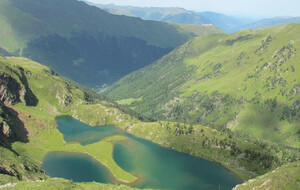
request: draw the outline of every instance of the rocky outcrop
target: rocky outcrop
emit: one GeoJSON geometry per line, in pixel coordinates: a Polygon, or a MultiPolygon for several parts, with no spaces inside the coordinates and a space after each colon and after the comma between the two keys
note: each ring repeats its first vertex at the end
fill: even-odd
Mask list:
{"type": "Polygon", "coordinates": [[[73,96],[72,96],[70,84],[66,82],[62,88],[60,89],[62,90],[57,91],[56,98],[57,98],[62,109],[66,108],[66,107],[72,103],[73,96]]]}
{"type": "Polygon", "coordinates": [[[9,107],[20,102],[25,102],[27,106],[37,106],[38,100],[29,87],[27,79],[25,73],[24,69],[20,67],[18,68],[11,68],[7,66],[3,66],[0,72],[0,145],[7,148],[11,149],[11,143],[16,142],[14,141],[28,142],[28,136],[27,138],[28,133],[23,123],[19,118],[18,113],[9,107]]]}
{"type": "Polygon", "coordinates": [[[6,174],[12,176],[16,176],[17,174],[15,171],[10,168],[6,167],[0,165],[0,174],[6,174]]]}
{"type": "Polygon", "coordinates": [[[36,106],[38,103],[38,99],[31,90],[29,86],[28,81],[26,76],[30,76],[32,72],[26,71],[20,67],[10,67],[4,63],[2,64],[0,61],[0,156],[0,174],[8,175],[13,177],[19,180],[36,180],[46,176],[45,175],[44,171],[37,165],[30,160],[23,156],[18,152],[12,148],[12,143],[17,141],[22,142],[28,142],[28,132],[20,116],[22,113],[15,111],[12,105],[22,102],[26,104],[26,106],[36,106]]]}
{"type": "Polygon", "coordinates": [[[15,71],[9,68],[5,68],[9,73],[9,74],[5,72],[0,72],[0,101],[7,105],[13,105],[20,102],[25,102],[27,107],[28,106],[36,106],[38,102],[38,100],[29,87],[27,79],[24,73],[24,69],[20,67],[19,67],[17,71],[15,71]]]}
{"type": "Polygon", "coordinates": [[[11,108],[7,107],[4,103],[0,102],[0,144],[4,147],[10,148],[11,143],[16,141],[27,142],[28,142],[28,136],[27,138],[28,133],[22,121],[18,118],[18,113],[11,108]]]}
{"type": "MultiPolygon", "coordinates": [[[[28,83],[27,79],[24,73],[24,69],[20,67],[19,69],[21,72],[21,76],[19,76],[22,83],[25,89],[24,99],[26,103],[26,106],[36,106],[38,103],[38,99],[31,90],[28,83]]],[[[29,75],[32,72],[28,72],[29,75]]]]}
{"type": "Polygon", "coordinates": [[[4,73],[0,73],[0,101],[6,104],[7,105],[13,105],[19,102],[21,102],[24,96],[24,90],[20,84],[12,77],[4,73]]]}
{"type": "Polygon", "coordinates": [[[10,106],[21,102],[25,102],[27,106],[36,106],[38,102],[37,97],[33,93],[30,88],[25,73],[24,69],[20,67],[18,68],[11,68],[5,65],[1,67],[0,76],[0,145],[7,148],[11,148],[11,143],[16,141],[27,142],[28,140],[27,135],[28,133],[23,123],[19,118],[17,112],[13,110],[10,106]]]}
{"type": "MultiPolygon", "coordinates": [[[[10,154],[10,159],[13,159],[11,160],[3,160],[0,164],[0,174],[9,175],[15,177],[19,180],[23,180],[28,181],[42,179],[46,177],[44,172],[40,167],[40,166],[34,163],[30,160],[27,158],[20,155],[13,155],[7,152],[5,153],[10,154]]],[[[8,155],[3,155],[6,156],[8,155]]]]}

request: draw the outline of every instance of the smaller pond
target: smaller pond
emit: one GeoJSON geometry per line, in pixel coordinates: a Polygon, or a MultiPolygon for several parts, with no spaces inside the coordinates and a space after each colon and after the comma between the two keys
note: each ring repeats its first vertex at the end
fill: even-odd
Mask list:
{"type": "Polygon", "coordinates": [[[85,154],[54,151],[56,152],[51,152],[45,157],[43,161],[42,168],[46,171],[49,176],[59,177],[72,180],[76,182],[90,182],[95,181],[105,183],[114,183],[115,179],[110,174],[109,170],[94,159],[88,155],[85,154]]]}

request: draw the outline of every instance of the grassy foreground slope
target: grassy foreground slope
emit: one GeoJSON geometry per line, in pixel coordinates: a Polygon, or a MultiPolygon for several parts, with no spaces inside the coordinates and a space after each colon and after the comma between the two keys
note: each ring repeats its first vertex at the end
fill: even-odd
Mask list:
{"type": "Polygon", "coordinates": [[[139,190],[136,188],[131,187],[124,185],[119,185],[103,184],[94,182],[84,183],[76,183],[65,179],[59,178],[50,178],[50,179],[31,182],[21,181],[23,182],[13,183],[8,185],[10,186],[1,188],[1,189],[28,190],[37,190],[41,189],[46,190],[60,190],[64,189],[93,190],[100,190],[104,189],[113,190],[139,190]]]}
{"type": "Polygon", "coordinates": [[[238,185],[234,190],[252,190],[273,189],[277,189],[294,190],[299,188],[300,186],[300,162],[295,162],[293,163],[287,164],[274,170],[274,171],[268,173],[264,175],[248,181],[241,185],[238,185]]]}
{"type": "Polygon", "coordinates": [[[69,115],[92,126],[114,125],[137,136],[148,139],[163,146],[220,163],[237,174],[244,179],[249,179],[266,173],[285,163],[296,161],[299,157],[298,150],[289,149],[252,138],[234,133],[227,130],[219,131],[211,128],[198,125],[191,126],[174,122],[141,122],[134,117],[117,109],[114,104],[100,98],[94,98],[95,94],[85,91],[78,85],[64,79],[48,68],[30,60],[24,58],[8,57],[4,58],[0,57],[1,94],[0,131],[0,184],[15,183],[11,188],[36,188],[47,186],[57,188],[59,184],[66,188],[71,187],[78,188],[129,189],[129,186],[114,186],[95,183],[79,184],[65,180],[49,178],[41,168],[41,163],[45,155],[51,151],[63,151],[87,153],[107,167],[114,177],[123,182],[135,181],[135,176],[123,170],[112,159],[113,146],[110,142],[121,139],[117,136],[109,138],[83,148],[80,144],[69,144],[64,142],[63,136],[56,127],[55,117],[62,115],[69,115]]]}
{"type": "Polygon", "coordinates": [[[196,32],[188,27],[187,28],[176,25],[153,21],[145,21],[141,19],[123,16],[112,15],[98,8],[88,5],[83,2],[75,0],[2,0],[0,3],[0,23],[1,27],[0,36],[0,43],[7,51],[16,56],[23,56],[39,62],[52,68],[64,76],[91,87],[99,87],[104,84],[110,84],[125,75],[155,61],[176,47],[184,43],[189,39],[197,35],[203,35],[207,33],[222,33],[222,30],[214,26],[196,27],[196,32]]]}
{"type": "Polygon", "coordinates": [[[289,24],[280,26],[257,30],[246,30],[232,34],[210,35],[193,39],[156,62],[138,71],[131,73],[117,82],[103,93],[110,98],[127,105],[137,111],[146,115],[160,120],[164,119],[189,123],[197,123],[218,128],[228,128],[234,131],[241,131],[259,138],[300,148],[300,56],[299,52],[300,46],[300,24],[289,24]]]}

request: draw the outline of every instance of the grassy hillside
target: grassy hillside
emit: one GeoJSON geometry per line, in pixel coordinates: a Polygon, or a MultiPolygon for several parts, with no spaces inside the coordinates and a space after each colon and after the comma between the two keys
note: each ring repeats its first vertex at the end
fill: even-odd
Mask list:
{"type": "Polygon", "coordinates": [[[0,24],[2,27],[0,33],[0,44],[10,53],[16,56],[21,56],[30,58],[54,69],[59,73],[80,83],[92,87],[100,87],[104,84],[110,84],[125,75],[145,66],[155,61],[176,47],[184,43],[189,39],[197,35],[203,35],[207,33],[222,33],[222,30],[214,26],[200,27],[192,30],[176,25],[153,21],[147,21],[137,18],[113,15],[97,8],[76,0],[4,0],[0,2],[0,24]]]}
{"type": "Polygon", "coordinates": [[[79,144],[69,144],[64,142],[63,137],[56,127],[55,117],[62,115],[69,115],[92,126],[114,125],[137,136],[148,139],[163,146],[204,158],[221,164],[236,173],[244,179],[248,179],[265,173],[287,162],[296,161],[299,157],[299,151],[272,144],[225,130],[221,131],[198,125],[188,126],[184,124],[173,122],[141,122],[134,117],[116,108],[116,105],[99,97],[92,93],[84,91],[80,86],[64,79],[48,68],[25,58],[5,57],[0,59],[1,94],[0,147],[1,160],[0,169],[0,185],[12,182],[12,188],[35,188],[47,186],[55,188],[61,187],[92,188],[101,187],[109,189],[129,189],[129,186],[114,186],[95,183],[77,184],[66,180],[50,179],[45,174],[40,165],[45,155],[51,151],[58,151],[79,152],[88,154],[107,167],[112,174],[121,182],[135,181],[136,177],[119,167],[112,158],[113,145],[112,141],[120,138],[112,137],[101,141],[84,148],[79,144]]]}
{"type": "MultiPolygon", "coordinates": [[[[133,188],[125,185],[121,185],[117,186],[118,185],[104,184],[92,182],[88,183],[77,183],[69,181],[64,179],[58,178],[52,178],[45,180],[41,181],[29,182],[24,181],[17,183],[11,183],[9,187],[3,188],[1,189],[10,190],[8,189],[21,190],[37,190],[41,189],[46,190],[55,190],[70,189],[91,190],[107,189],[110,190],[138,190],[137,188],[133,188]]],[[[151,190],[149,189],[144,189],[147,190],[151,190]]]]}
{"type": "Polygon", "coordinates": [[[156,62],[140,70],[128,75],[110,87],[104,94],[116,101],[126,104],[137,111],[150,117],[190,123],[197,123],[218,128],[228,128],[234,131],[240,131],[258,138],[295,147],[300,147],[299,133],[300,129],[300,92],[299,88],[300,78],[300,58],[299,54],[300,42],[299,34],[300,24],[289,24],[271,28],[256,30],[246,30],[232,34],[212,35],[193,39],[156,62]]]}
{"type": "Polygon", "coordinates": [[[240,190],[261,189],[280,189],[291,190],[298,189],[300,185],[300,162],[296,162],[294,163],[290,163],[276,169],[275,170],[264,175],[251,180],[241,185],[239,185],[233,190],[240,190]]]}

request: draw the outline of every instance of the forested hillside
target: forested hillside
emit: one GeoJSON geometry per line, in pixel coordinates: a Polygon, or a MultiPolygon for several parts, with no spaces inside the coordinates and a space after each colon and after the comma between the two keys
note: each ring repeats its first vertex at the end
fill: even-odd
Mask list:
{"type": "Polygon", "coordinates": [[[213,26],[199,27],[196,33],[178,25],[170,25],[166,23],[151,21],[144,21],[138,18],[113,15],[97,8],[75,0],[4,0],[0,2],[0,24],[2,27],[0,33],[0,43],[3,49],[16,56],[21,56],[30,58],[54,69],[59,73],[65,76],[90,87],[102,86],[104,84],[110,84],[126,74],[143,67],[151,63],[166,54],[174,48],[182,44],[192,37],[200,34],[199,30],[204,32],[203,34],[210,33],[223,33],[220,29],[213,26]]]}

